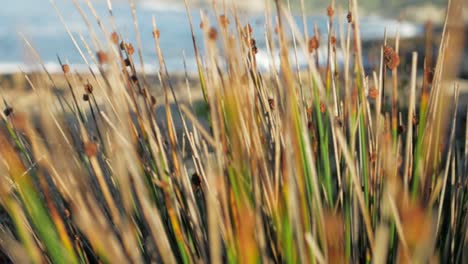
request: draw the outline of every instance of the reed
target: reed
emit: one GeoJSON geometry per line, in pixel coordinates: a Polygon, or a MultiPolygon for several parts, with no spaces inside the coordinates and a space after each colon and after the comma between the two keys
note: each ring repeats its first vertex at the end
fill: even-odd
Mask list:
{"type": "MultiPolygon", "coordinates": [[[[334,0],[324,12],[329,17],[328,32],[319,34],[304,26],[304,32],[299,31],[284,1],[276,1],[266,9],[266,36],[257,36],[248,21],[240,17],[235,6],[212,4],[211,17],[203,12],[201,28],[193,26],[189,1],[185,1],[197,64],[196,83],[189,82],[187,71],[183,89],[178,89],[166,67],[164,53],[159,44],[165,32],[157,26],[157,16],[152,19],[154,43],[141,43],[134,0],[130,5],[137,38],[134,45],[116,28],[110,0],[108,6],[111,29],[106,27],[90,1],[85,0],[92,18],[74,1],[90,32],[90,39],[79,42],[68,29],[66,19],[56,10],[88,69],[88,73],[75,73],[71,65],[58,58],[71,97],[53,93],[54,79],[44,66],[40,79],[30,73],[23,73],[35,96],[30,107],[18,108],[5,99],[0,124],[0,202],[5,216],[12,221],[0,224],[0,246],[5,261],[43,263],[337,263],[464,263],[467,259],[468,133],[458,110],[459,90],[456,82],[443,82],[444,61],[449,35],[444,33],[438,58],[426,60],[423,72],[424,82],[419,84],[418,54],[413,53],[409,86],[402,85],[398,38],[393,46],[382,39],[379,70],[369,73],[363,67],[357,1],[349,1],[347,14],[337,11],[334,0]],[[268,72],[258,71],[256,60],[258,37],[265,37],[269,54],[280,54],[279,69],[273,64],[268,72]],[[156,84],[140,69],[143,64],[142,47],[154,47],[159,68],[156,84]],[[308,68],[302,71],[290,59],[290,36],[294,45],[294,57],[308,55],[308,68]],[[324,68],[319,67],[319,45],[327,45],[327,62],[324,68]],[[335,16],[347,17],[347,32],[333,23],[335,16]],[[336,63],[339,50],[344,54],[344,66],[336,63]],[[392,89],[385,89],[385,80],[390,73],[392,89]],[[195,39],[195,30],[203,30],[204,39],[195,39]],[[453,86],[453,96],[447,95],[443,87],[453,86]],[[441,97],[450,100],[452,107],[441,104],[441,97]],[[464,130],[465,138],[456,137],[456,132],[464,130]],[[158,106],[164,109],[164,115],[156,115],[158,106]],[[180,99],[187,90],[189,100],[180,99]],[[200,93],[200,102],[191,97],[200,93]],[[436,70],[430,71],[432,60],[436,70]],[[392,94],[388,102],[385,95],[392,94]]],[[[32,45],[24,38],[29,48],[36,54],[32,45]]]]}

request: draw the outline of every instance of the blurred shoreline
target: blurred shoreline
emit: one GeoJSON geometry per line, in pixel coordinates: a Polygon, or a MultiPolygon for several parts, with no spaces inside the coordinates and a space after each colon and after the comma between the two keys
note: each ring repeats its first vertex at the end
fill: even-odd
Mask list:
{"type": "MultiPolygon", "coordinates": [[[[0,28],[0,74],[34,70],[41,67],[33,53],[37,52],[50,72],[60,72],[60,66],[57,61],[57,55],[79,72],[87,69],[86,64],[73,43],[65,27],[48,1],[44,0],[19,0],[18,4],[10,1],[5,9],[0,10],[0,17],[2,21],[0,28]],[[31,4],[33,8],[26,10],[15,8],[19,4],[31,4]],[[34,48],[34,52],[26,45],[23,37],[29,41],[34,48]],[[38,5],[41,1],[45,1],[44,5],[38,5]]],[[[183,1],[137,1],[136,9],[143,51],[146,72],[155,73],[158,69],[152,34],[151,21],[154,15],[161,33],[160,44],[170,72],[184,72],[183,54],[185,54],[188,72],[196,72],[195,61],[189,24],[183,1]]],[[[411,7],[402,9],[401,14],[406,13],[407,15],[395,15],[396,19],[370,11],[360,11],[361,23],[361,37],[364,42],[382,44],[385,29],[388,37],[392,38],[398,32],[402,40],[417,38],[424,35],[424,16],[430,18],[436,27],[441,27],[440,16],[433,13],[444,14],[444,9],[430,5],[431,12],[423,10],[419,12],[420,16],[412,15],[411,7]]],[[[269,65],[278,63],[276,58],[272,61],[265,49],[265,20],[260,1],[235,1],[238,6],[251,3],[248,14],[241,13],[240,24],[250,23],[253,27],[257,45],[260,51],[257,58],[260,68],[268,69],[269,65]]],[[[64,18],[67,26],[88,61],[92,61],[91,55],[86,46],[96,51],[96,43],[79,13],[71,2],[57,2],[57,7],[64,18]]],[[[128,1],[113,1],[112,9],[117,30],[124,33],[123,38],[130,43],[135,43],[136,36],[128,1]]],[[[200,49],[203,53],[203,31],[197,27],[201,22],[200,12],[206,11],[211,22],[215,19],[206,1],[189,1],[196,37],[200,49]]],[[[307,26],[310,32],[317,24],[320,34],[327,35],[328,19],[325,15],[327,8],[319,8],[307,13],[307,26]]],[[[106,2],[101,0],[92,2],[97,13],[101,16],[104,27],[110,32],[114,27],[110,22],[106,2]]],[[[346,11],[337,7],[334,24],[338,41],[340,37],[339,31],[346,31],[346,11]]],[[[83,0],[79,2],[101,42],[105,39],[83,0]]],[[[295,21],[300,31],[302,31],[302,17],[295,12],[295,21]]],[[[300,65],[307,65],[307,59],[296,62],[300,65]]]]}
{"type": "MultiPolygon", "coordinates": [[[[89,73],[88,67],[78,53],[64,27],[53,10],[49,7],[40,6],[19,18],[6,12],[14,10],[15,3],[9,3],[6,9],[0,10],[0,18],[5,18],[5,23],[0,28],[0,35],[5,41],[0,42],[0,86],[4,90],[20,89],[27,90],[28,88],[21,71],[34,75],[43,71],[43,67],[34,56],[29,55],[23,41],[15,33],[18,19],[23,19],[24,35],[32,44],[43,61],[47,71],[59,77],[62,69],[56,59],[59,55],[62,60],[71,66],[72,72],[83,74],[89,73]],[[36,24],[31,21],[44,12],[54,13],[52,16],[36,24]]],[[[379,14],[373,11],[360,10],[361,20],[361,33],[364,64],[368,75],[377,70],[380,60],[380,49],[383,43],[383,36],[386,28],[389,43],[393,45],[396,32],[400,33],[400,46],[401,70],[405,72],[410,64],[411,52],[416,51],[419,55],[418,69],[422,70],[425,50],[425,24],[430,18],[433,28],[432,52],[436,57],[446,9],[433,4],[424,5],[406,6],[400,9],[397,19],[387,19],[384,14],[379,14]]],[[[195,76],[197,70],[185,7],[182,1],[137,1],[137,12],[143,44],[144,72],[150,76],[155,76],[159,70],[156,53],[154,49],[154,41],[151,36],[151,26],[146,23],[156,16],[161,33],[161,46],[169,72],[174,76],[174,81],[183,82],[186,69],[189,76],[195,76]],[[183,53],[186,57],[184,66],[183,53]]],[[[260,1],[250,1],[257,4],[249,6],[250,15],[244,17],[244,21],[253,25],[258,47],[257,62],[260,70],[268,71],[273,64],[278,67],[279,60],[276,55],[272,60],[265,47],[264,38],[266,21],[261,13],[260,1]]],[[[82,45],[92,42],[87,28],[72,4],[61,4],[58,8],[67,19],[67,23],[73,35],[77,40],[94,72],[98,72],[89,54],[82,45]]],[[[118,28],[127,32],[125,39],[133,43],[135,38],[133,27],[127,23],[132,20],[127,1],[114,1],[113,10],[118,28]]],[[[203,32],[199,27],[201,10],[209,9],[209,4],[200,1],[189,1],[194,23],[198,47],[203,51],[203,32]]],[[[307,13],[308,29],[317,24],[322,35],[326,35],[328,19],[324,14],[325,9],[321,8],[307,13]]],[[[464,15],[465,25],[464,33],[465,39],[458,78],[468,79],[468,29],[467,25],[468,15],[464,15]]],[[[306,69],[308,61],[307,55],[300,53],[296,62],[292,57],[293,64],[297,64],[300,69],[306,69]]],[[[101,14],[105,14],[107,9],[106,1],[94,1],[97,11],[101,14]]],[[[325,66],[326,56],[326,43],[322,43],[319,52],[321,66],[325,66]]],[[[335,27],[339,27],[344,12],[338,8],[335,16],[336,20],[335,27]]],[[[301,16],[296,16],[296,23],[301,26],[301,16]]],[[[241,6],[249,1],[235,2],[241,6]]],[[[34,0],[19,0],[36,4],[34,0]]],[[[337,33],[338,48],[341,41],[337,33]]],[[[290,53],[293,58],[293,52],[292,44],[290,53]]],[[[337,58],[342,60],[338,50],[337,58]]],[[[463,12],[468,13],[466,6],[463,12]]],[[[138,60],[136,66],[140,65],[138,60]]]]}

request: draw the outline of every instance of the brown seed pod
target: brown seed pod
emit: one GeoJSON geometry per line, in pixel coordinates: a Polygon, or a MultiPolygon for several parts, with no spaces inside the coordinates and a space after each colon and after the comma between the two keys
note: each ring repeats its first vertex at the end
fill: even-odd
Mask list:
{"type": "Polygon", "coordinates": [[[138,79],[136,75],[132,75],[131,78],[132,82],[137,83],[138,81],[138,79]]]}
{"type": "Polygon", "coordinates": [[[130,43],[129,43],[125,45],[127,52],[129,55],[133,55],[135,50],[134,49],[133,45],[130,43]]]}
{"type": "Polygon", "coordinates": [[[325,113],[326,111],[326,106],[324,102],[320,102],[320,109],[321,113],[325,113]]]}
{"type": "Polygon", "coordinates": [[[330,41],[333,46],[335,46],[337,41],[335,36],[331,36],[330,41]]]}
{"type": "Polygon", "coordinates": [[[258,48],[255,46],[254,45],[251,49],[253,55],[254,53],[254,55],[258,53],[258,48]]]}
{"type": "Polygon", "coordinates": [[[88,83],[89,84],[85,84],[84,87],[86,93],[91,94],[93,91],[93,87],[92,85],[88,83]]]}
{"type": "Polygon", "coordinates": [[[107,63],[108,59],[108,58],[107,54],[103,51],[98,51],[96,55],[97,55],[98,61],[101,65],[107,63]]]}
{"type": "Polygon", "coordinates": [[[312,113],[313,111],[312,107],[308,107],[310,108],[307,108],[307,117],[310,119],[312,117],[312,113]]]}
{"type": "Polygon", "coordinates": [[[348,23],[352,23],[353,21],[353,17],[351,12],[348,12],[347,17],[347,19],[348,23]]]}
{"type": "Polygon", "coordinates": [[[160,37],[160,33],[159,29],[155,29],[153,32],[153,37],[157,39],[161,38],[160,37]]]}
{"type": "Polygon", "coordinates": [[[308,45],[308,49],[309,53],[313,53],[314,51],[318,49],[319,45],[319,41],[317,37],[318,36],[313,36],[313,37],[309,39],[308,45]]]}
{"type": "Polygon", "coordinates": [[[226,15],[223,14],[219,16],[219,22],[221,26],[226,27],[230,24],[230,22],[226,15]]]}
{"type": "Polygon", "coordinates": [[[202,20],[199,25],[199,28],[202,29],[204,28],[204,24],[202,20]]]}
{"type": "Polygon", "coordinates": [[[145,98],[147,98],[147,93],[146,89],[142,89],[138,92],[145,98]]]}
{"type": "Polygon", "coordinates": [[[194,188],[197,189],[201,187],[201,177],[196,173],[194,173],[191,178],[191,182],[194,188]]]}
{"type": "Polygon", "coordinates": [[[413,115],[412,121],[413,123],[413,125],[417,126],[419,123],[419,121],[416,115],[413,115]]]}
{"type": "Polygon", "coordinates": [[[13,108],[9,106],[7,106],[3,111],[4,115],[7,116],[11,115],[13,112],[13,108]]]}
{"type": "Polygon", "coordinates": [[[313,132],[315,129],[315,127],[312,121],[308,121],[307,126],[307,127],[309,131],[309,132],[313,132]]]}
{"type": "Polygon", "coordinates": [[[214,40],[213,41],[217,39],[218,34],[217,30],[213,27],[211,27],[208,32],[208,36],[210,40],[214,40]]]}
{"type": "Polygon", "coordinates": [[[328,17],[332,17],[334,13],[334,10],[332,6],[329,6],[327,9],[327,15],[328,17]]]}
{"type": "Polygon", "coordinates": [[[397,133],[401,135],[403,133],[406,131],[406,126],[402,124],[403,125],[399,125],[397,129],[397,133]]]}
{"type": "Polygon", "coordinates": [[[69,210],[67,208],[66,210],[65,208],[64,213],[65,218],[70,218],[71,215],[69,210]]]}
{"type": "Polygon", "coordinates": [[[89,95],[87,94],[83,94],[83,100],[85,101],[89,101],[89,95]]]}
{"type": "Polygon", "coordinates": [[[152,106],[156,105],[156,98],[152,95],[150,96],[151,104],[152,106]]]}
{"type": "Polygon", "coordinates": [[[110,38],[113,44],[118,45],[119,43],[119,37],[117,33],[115,32],[114,31],[111,35],[111,38],[110,38]]]}
{"type": "Polygon", "coordinates": [[[273,98],[268,98],[268,103],[271,110],[275,110],[275,102],[273,98]]]}
{"type": "Polygon", "coordinates": [[[96,155],[98,150],[98,146],[97,143],[88,141],[84,145],[84,151],[85,153],[88,157],[92,157],[96,155]]]}
{"type": "Polygon", "coordinates": [[[312,151],[314,156],[317,156],[319,143],[318,142],[317,138],[314,136],[313,135],[312,144],[312,151]]]}
{"type": "Polygon", "coordinates": [[[369,90],[369,95],[368,93],[369,98],[373,99],[373,100],[377,99],[379,91],[378,93],[378,89],[374,88],[376,87],[371,87],[369,90]]]}
{"type": "Polygon", "coordinates": [[[62,70],[65,74],[69,73],[70,69],[69,65],[67,64],[63,64],[62,66],[62,70]]]}
{"type": "Polygon", "coordinates": [[[119,46],[121,50],[125,50],[125,45],[126,45],[124,41],[121,41],[119,46]]]}
{"type": "Polygon", "coordinates": [[[434,71],[432,70],[427,70],[426,72],[425,70],[425,75],[426,81],[430,84],[432,84],[434,76],[434,71]]]}
{"type": "Polygon", "coordinates": [[[343,123],[340,117],[337,116],[336,115],[334,120],[337,126],[342,127],[343,125],[343,123]]]}
{"type": "Polygon", "coordinates": [[[129,58],[126,58],[124,61],[125,66],[130,66],[131,64],[131,62],[129,58]]]}
{"type": "Polygon", "coordinates": [[[399,65],[400,61],[398,54],[394,51],[392,47],[388,46],[385,46],[384,49],[384,60],[387,67],[388,68],[391,70],[393,70],[399,65]]]}

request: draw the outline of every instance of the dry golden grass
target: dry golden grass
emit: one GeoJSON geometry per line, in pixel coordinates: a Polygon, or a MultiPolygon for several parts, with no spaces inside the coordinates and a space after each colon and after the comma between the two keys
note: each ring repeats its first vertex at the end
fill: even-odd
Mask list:
{"type": "MultiPolygon", "coordinates": [[[[92,36],[89,45],[75,45],[89,64],[89,73],[74,73],[72,66],[62,64],[63,73],[58,77],[47,72],[22,74],[30,91],[2,91],[5,106],[0,124],[0,201],[6,220],[0,224],[0,246],[5,261],[43,263],[317,263],[463,263],[467,258],[468,141],[467,124],[459,114],[459,83],[448,80],[444,74],[450,29],[443,32],[438,58],[424,65],[422,83],[418,81],[417,53],[412,53],[410,76],[400,69],[399,40],[383,40],[380,46],[380,69],[367,77],[362,64],[363,48],[360,41],[357,2],[350,1],[346,37],[337,39],[335,34],[339,29],[331,22],[337,14],[333,0],[327,11],[331,35],[319,37],[316,30],[299,31],[281,1],[267,5],[267,25],[267,48],[270,54],[280,53],[281,65],[264,73],[258,71],[256,63],[257,46],[252,28],[238,17],[235,7],[213,6],[214,22],[202,13],[203,27],[199,29],[190,24],[191,30],[204,30],[204,40],[193,39],[198,69],[197,76],[175,78],[167,71],[159,40],[166,36],[153,17],[154,46],[160,68],[155,80],[135,69],[143,63],[139,36],[133,44],[123,40],[117,28],[104,28],[100,22],[98,32],[89,29],[92,36]],[[309,61],[307,70],[297,73],[288,56],[288,33],[294,33],[294,48],[307,52],[309,61]],[[318,45],[328,45],[327,68],[317,68],[318,45]],[[343,68],[337,65],[336,48],[346,54],[343,68]],[[204,52],[200,51],[199,40],[204,42],[204,52]],[[454,87],[454,93],[447,93],[447,86],[454,87]],[[101,42],[98,35],[108,40],[101,42]]],[[[88,23],[102,20],[95,12],[92,18],[82,17],[88,23]]],[[[134,28],[138,32],[133,0],[134,28]]],[[[186,1],[189,19],[191,9],[186,1]]]]}

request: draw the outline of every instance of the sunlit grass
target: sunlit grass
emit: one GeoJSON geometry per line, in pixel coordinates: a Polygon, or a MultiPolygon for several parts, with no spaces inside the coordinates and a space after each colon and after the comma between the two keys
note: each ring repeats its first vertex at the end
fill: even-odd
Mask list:
{"type": "MultiPolygon", "coordinates": [[[[86,23],[98,22],[99,32],[89,29],[93,38],[80,44],[70,35],[89,67],[88,73],[74,73],[72,67],[59,59],[70,96],[55,95],[49,87],[58,89],[49,73],[33,78],[29,72],[24,75],[36,97],[31,104],[39,108],[17,108],[6,100],[0,126],[1,180],[0,201],[14,224],[1,226],[0,239],[1,250],[15,263],[25,259],[35,263],[151,263],[260,263],[395,263],[464,262],[467,241],[467,138],[455,138],[455,131],[467,128],[458,115],[458,87],[453,82],[454,96],[447,95],[443,78],[445,44],[450,40],[444,33],[433,76],[429,72],[433,65],[424,65],[422,86],[418,81],[417,53],[413,53],[409,86],[403,86],[398,78],[404,74],[399,68],[398,37],[393,44],[382,39],[380,66],[371,74],[364,70],[356,2],[350,1],[348,14],[337,14],[333,0],[326,12],[329,17],[329,33],[300,32],[282,3],[267,7],[266,42],[270,55],[280,53],[281,66],[262,73],[256,66],[256,37],[249,24],[238,16],[235,8],[214,5],[209,16],[202,14],[202,28],[189,24],[193,37],[195,30],[203,30],[204,39],[192,39],[196,56],[198,85],[181,89],[175,87],[165,66],[164,52],[158,44],[165,32],[157,27],[157,16],[152,20],[154,43],[144,43],[145,47],[155,47],[159,65],[158,84],[148,83],[148,76],[136,71],[138,62],[143,64],[139,40],[135,47],[115,28],[105,29],[97,12],[90,18],[82,15],[86,23]],[[308,68],[298,73],[289,55],[291,35],[295,36],[295,54],[308,54],[308,68]],[[331,22],[338,15],[348,19],[346,36],[336,39],[341,29],[331,22]],[[318,68],[318,45],[327,45],[327,67],[318,68]],[[199,101],[181,100],[182,92],[196,93],[199,88],[199,101]],[[344,53],[344,66],[337,63],[337,50],[344,53]],[[386,78],[392,78],[392,88],[384,87],[386,78]],[[164,108],[164,115],[155,115],[158,107],[164,108]],[[385,100],[384,93],[393,95],[391,100],[385,100]],[[450,100],[452,108],[441,100],[450,100]]],[[[133,3],[130,9],[136,21],[128,21],[138,30],[133,3]]],[[[191,9],[186,2],[189,21],[191,9]]]]}

